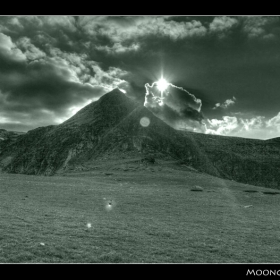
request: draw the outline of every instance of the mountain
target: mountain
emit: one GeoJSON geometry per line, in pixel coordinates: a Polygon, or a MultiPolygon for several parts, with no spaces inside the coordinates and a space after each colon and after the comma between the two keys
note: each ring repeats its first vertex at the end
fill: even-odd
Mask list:
{"type": "Polygon", "coordinates": [[[233,180],[244,183],[261,186],[275,188],[280,188],[280,138],[265,140],[250,139],[235,137],[230,137],[214,135],[208,135],[197,133],[193,136],[202,151],[203,150],[213,165],[219,171],[219,177],[233,180]]]}
{"type": "Polygon", "coordinates": [[[10,131],[8,131],[4,129],[0,129],[0,141],[8,140],[12,140],[12,141],[16,139],[19,135],[25,134],[24,132],[10,131]]]}
{"type": "Polygon", "coordinates": [[[30,131],[23,135],[18,136],[17,140],[5,144],[0,151],[0,168],[5,172],[44,175],[50,175],[74,169],[96,160],[109,161],[114,158],[136,158],[140,159],[149,156],[155,157],[156,160],[173,160],[176,164],[193,168],[198,171],[220,177],[257,185],[275,188],[280,188],[279,168],[280,148],[279,141],[267,141],[210,135],[175,130],[157,117],[141,104],[136,103],[120,91],[116,89],[101,97],[99,100],[88,105],[62,124],[55,126],[41,127],[30,131]],[[144,117],[149,119],[149,126],[143,126],[139,123],[144,117]]]}
{"type": "Polygon", "coordinates": [[[71,118],[57,126],[53,126],[41,127],[30,131],[25,135],[20,137],[17,141],[6,146],[0,154],[0,163],[3,171],[15,173],[34,174],[42,174],[49,175],[66,170],[71,166],[80,165],[85,162],[99,158],[104,158],[113,155],[125,157],[139,157],[139,155],[155,154],[160,158],[192,158],[192,162],[197,168],[214,175],[218,175],[216,171],[208,161],[204,154],[201,154],[193,142],[189,137],[185,137],[180,131],[175,130],[156,117],[146,108],[129,99],[117,89],[106,94],[97,101],[86,106],[71,118]],[[149,118],[151,124],[147,127],[141,126],[140,121],[143,117],[149,118]]]}
{"type": "Polygon", "coordinates": [[[8,131],[4,129],[0,129],[0,150],[1,152],[1,148],[8,144],[16,141],[18,136],[21,135],[25,134],[24,132],[8,131]]]}

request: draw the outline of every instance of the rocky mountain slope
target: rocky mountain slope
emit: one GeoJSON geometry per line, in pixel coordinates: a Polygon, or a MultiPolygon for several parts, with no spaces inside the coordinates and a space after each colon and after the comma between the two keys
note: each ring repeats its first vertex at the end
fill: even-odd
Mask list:
{"type": "Polygon", "coordinates": [[[230,137],[215,136],[175,130],[152,114],[149,110],[142,105],[134,102],[117,89],[116,89],[103,96],[97,101],[86,106],[75,115],[60,125],[43,127],[32,130],[24,135],[19,136],[15,142],[7,142],[0,151],[0,168],[5,172],[45,175],[51,175],[75,168],[96,160],[109,160],[113,158],[141,158],[152,155],[155,159],[168,160],[174,160],[180,164],[194,168],[199,171],[220,177],[257,185],[276,188],[280,188],[279,167],[280,145],[278,140],[267,141],[230,137]],[[149,120],[149,126],[142,126],[140,120],[144,117],[149,120]]]}
{"type": "Polygon", "coordinates": [[[92,103],[85,107],[70,119],[60,125],[37,128],[20,137],[16,143],[11,143],[4,148],[0,155],[1,166],[4,171],[16,173],[52,175],[57,172],[60,172],[74,165],[79,165],[85,162],[99,158],[105,158],[111,155],[127,157],[139,157],[139,155],[146,155],[155,154],[156,157],[165,158],[173,158],[177,159],[184,158],[192,158],[191,163],[198,169],[212,174],[217,175],[216,171],[208,161],[204,154],[201,154],[199,149],[195,145],[190,138],[186,137],[179,131],[175,130],[156,117],[147,109],[143,106],[136,103],[131,100],[118,90],[115,90],[101,97],[97,102],[92,103]],[[148,118],[151,124],[147,127],[143,127],[140,123],[142,117],[148,118]]]}
{"type": "Polygon", "coordinates": [[[280,138],[265,140],[250,139],[235,137],[229,137],[214,135],[204,135],[206,134],[193,133],[193,137],[199,146],[201,150],[203,150],[213,165],[219,171],[219,177],[230,179],[237,181],[254,185],[265,186],[275,188],[280,188],[280,138]]]}

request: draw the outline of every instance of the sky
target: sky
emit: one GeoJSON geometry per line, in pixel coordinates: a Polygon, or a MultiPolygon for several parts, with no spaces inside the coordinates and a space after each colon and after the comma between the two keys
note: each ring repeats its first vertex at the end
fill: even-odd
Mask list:
{"type": "Polygon", "coordinates": [[[177,129],[183,129],[210,134],[261,139],[280,137],[280,18],[275,16],[0,16],[0,128],[9,130],[26,131],[43,126],[60,124],[73,115],[81,108],[117,87],[125,91],[126,95],[143,104],[163,120],[177,129]],[[165,78],[169,86],[163,93],[159,92],[156,83],[161,77],[165,78]]]}

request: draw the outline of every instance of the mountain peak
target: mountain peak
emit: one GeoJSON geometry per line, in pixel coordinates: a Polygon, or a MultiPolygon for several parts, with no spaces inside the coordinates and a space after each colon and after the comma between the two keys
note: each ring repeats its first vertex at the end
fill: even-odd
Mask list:
{"type": "Polygon", "coordinates": [[[101,102],[108,102],[108,101],[116,103],[123,102],[127,102],[125,101],[132,100],[130,98],[126,96],[126,94],[122,92],[119,88],[116,88],[111,91],[105,94],[101,97],[100,97],[98,101],[101,102]]]}
{"type": "Polygon", "coordinates": [[[111,95],[109,96],[116,95],[126,95],[118,88],[114,88],[112,91],[108,92],[101,97],[102,98],[105,96],[111,95]]]}
{"type": "Polygon", "coordinates": [[[76,113],[76,114],[66,121],[59,126],[80,125],[88,123],[93,123],[101,118],[105,120],[110,120],[110,122],[114,122],[123,117],[128,113],[138,106],[140,105],[136,103],[117,88],[105,94],[96,101],[89,104],[76,113]]]}

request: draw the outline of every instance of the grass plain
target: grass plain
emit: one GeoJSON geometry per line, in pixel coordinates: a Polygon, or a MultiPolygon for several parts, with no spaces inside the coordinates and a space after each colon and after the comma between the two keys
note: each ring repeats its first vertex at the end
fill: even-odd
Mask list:
{"type": "Polygon", "coordinates": [[[270,189],[243,184],[214,177],[197,172],[173,168],[167,165],[157,164],[140,169],[131,164],[127,164],[124,169],[118,168],[102,167],[90,172],[74,172],[52,177],[0,173],[0,263],[280,263],[280,194],[267,193],[270,189]],[[200,191],[192,191],[195,186],[199,186],[200,191]],[[108,210],[108,202],[112,204],[108,210]]]}

